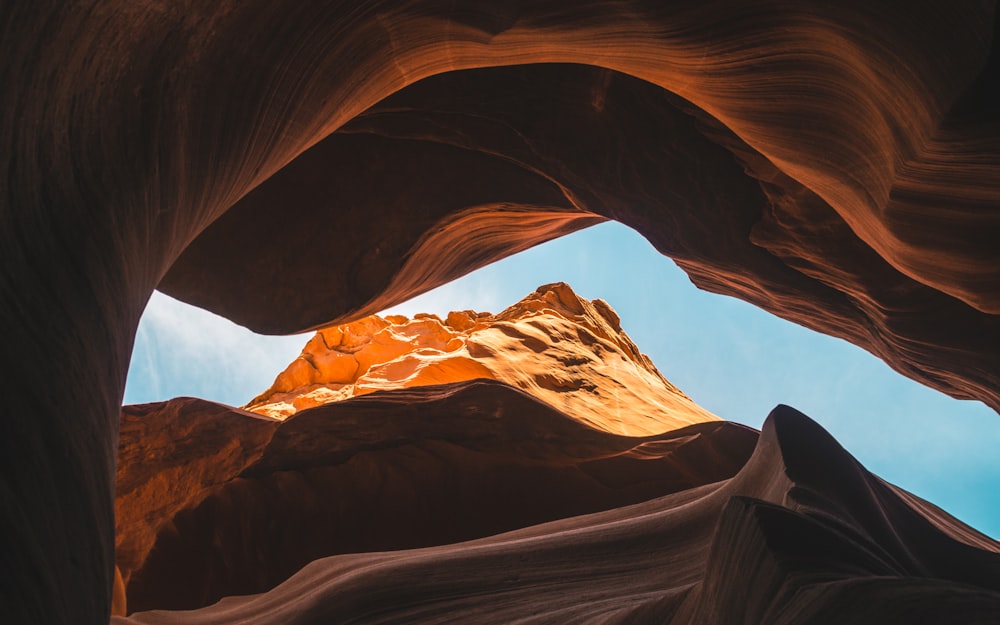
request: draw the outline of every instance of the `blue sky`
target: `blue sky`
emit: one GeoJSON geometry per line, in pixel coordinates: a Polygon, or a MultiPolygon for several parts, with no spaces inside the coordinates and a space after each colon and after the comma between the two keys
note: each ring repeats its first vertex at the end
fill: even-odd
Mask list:
{"type": "MultiPolygon", "coordinates": [[[[792,324],[736,299],[702,292],[692,285],[684,273],[633,230],[614,222],[595,226],[506,259],[387,311],[404,314],[470,309],[498,312],[547,282],[565,281],[583,297],[604,299],[616,309],[627,332],[667,378],[705,408],[726,419],[759,428],[769,411],[778,403],[789,404],[816,419],[873,472],[937,505],[992,537],[1000,535],[1000,416],[979,402],[957,401],[901,376],[867,352],[848,343],[792,324]]],[[[155,293],[139,327],[124,403],[144,403],[187,394],[239,406],[269,386],[277,374],[299,353],[308,336],[278,337],[259,336],[224,319],[155,293]]]]}

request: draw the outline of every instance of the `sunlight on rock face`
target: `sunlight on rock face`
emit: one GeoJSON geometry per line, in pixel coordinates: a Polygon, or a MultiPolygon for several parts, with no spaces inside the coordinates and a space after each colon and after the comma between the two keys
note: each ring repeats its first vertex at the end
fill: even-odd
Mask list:
{"type": "Polygon", "coordinates": [[[694,423],[717,419],[668,382],[621,328],[617,314],[603,300],[588,301],[577,296],[567,284],[557,283],[543,286],[497,315],[468,311],[450,312],[444,321],[435,315],[368,317],[352,323],[321,329],[310,339],[300,355],[277,378],[272,387],[251,401],[246,409],[268,416],[283,419],[303,409],[383,390],[486,378],[509,383],[594,427],[619,434],[638,435],[657,433],[694,423]]]}

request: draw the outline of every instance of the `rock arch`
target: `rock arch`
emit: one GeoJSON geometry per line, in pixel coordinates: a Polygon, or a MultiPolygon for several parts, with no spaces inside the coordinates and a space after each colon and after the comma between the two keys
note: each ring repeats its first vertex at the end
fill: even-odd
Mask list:
{"type": "MultiPolygon", "coordinates": [[[[129,353],[142,306],[156,285],[198,301],[224,268],[197,262],[230,208],[248,207],[296,168],[340,140],[363,152],[388,142],[387,159],[417,131],[421,150],[445,152],[512,136],[490,130],[455,138],[428,116],[396,128],[408,115],[391,107],[459,94],[465,81],[525,81],[545,94],[546,70],[587,93],[575,115],[589,110],[612,120],[603,139],[643,132],[643,118],[614,120],[617,88],[627,92],[624,107],[663,113],[651,121],[691,135],[696,158],[671,164],[737,172],[706,178],[678,174],[660,193],[689,182],[692,193],[670,198],[671,212],[650,211],[610,191],[637,191],[630,176],[668,157],[646,136],[636,163],[598,161],[572,149],[571,137],[553,138],[550,156],[511,168],[520,146],[504,144],[468,155],[510,175],[527,197],[513,204],[481,187],[462,204],[484,208],[486,217],[534,206],[539,225],[519,234],[523,245],[583,224],[579,210],[628,222],[681,262],[701,286],[743,297],[769,310],[861,344],[905,373],[959,397],[976,397],[997,408],[1000,217],[1000,136],[996,104],[995,5],[912,3],[902,11],[858,1],[824,8],[788,3],[463,3],[411,2],[194,3],[71,2],[52,7],[14,2],[0,12],[0,82],[6,105],[0,111],[2,194],[0,198],[0,313],[7,341],[2,357],[5,435],[0,444],[0,559],[5,563],[0,596],[18,621],[104,623],[109,607],[112,572],[111,500],[117,421],[129,353]],[[558,66],[449,74],[461,70],[538,63],[586,65],[600,70],[558,66]],[[601,166],[622,176],[583,180],[580,167],[601,166]],[[384,115],[362,114],[382,102],[384,115]],[[452,84],[436,95],[421,88],[452,84]],[[701,202],[720,211],[710,220],[701,202]]],[[[405,255],[419,242],[441,245],[427,229],[439,228],[452,241],[447,215],[424,215],[415,231],[396,223],[390,253],[369,245],[352,255],[350,297],[288,307],[289,317],[255,320],[262,329],[287,331],[346,316],[449,278],[464,265],[410,275],[397,293],[385,292],[405,255]]],[[[499,242],[468,266],[516,248],[517,241],[499,242]]],[[[296,276],[311,259],[302,253],[281,270],[296,276]]]]}

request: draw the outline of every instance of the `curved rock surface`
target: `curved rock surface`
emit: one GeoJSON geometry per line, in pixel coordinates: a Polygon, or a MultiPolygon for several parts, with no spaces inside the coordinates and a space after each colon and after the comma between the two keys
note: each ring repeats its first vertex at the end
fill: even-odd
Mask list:
{"type": "MultiPolygon", "coordinates": [[[[633,226],[679,263],[702,288],[735,295],[791,320],[854,341],[903,373],[957,397],[976,398],[1000,409],[1000,59],[995,2],[797,3],[776,0],[685,2],[440,2],[436,0],[164,3],[76,0],[56,3],[9,2],[0,7],[0,142],[0,316],[6,343],[0,354],[5,434],[0,443],[0,572],[0,600],[15,622],[104,624],[114,582],[113,497],[117,423],[131,345],[143,306],[155,287],[264,331],[285,332],[356,319],[517,250],[608,217],[633,226]]],[[[862,598],[877,592],[868,586],[843,591],[862,598]]]]}
{"type": "Polygon", "coordinates": [[[187,609],[205,606],[227,596],[268,591],[313,560],[333,554],[444,545],[556,519],[630,504],[732,477],[752,453],[757,436],[754,430],[725,422],[700,423],[655,436],[625,437],[599,431],[512,387],[490,380],[383,391],[303,410],[283,421],[265,420],[260,416],[201,400],[182,398],[159,404],[125,407],[121,440],[117,504],[117,558],[130,611],[157,608],[187,609]]]}
{"type": "MultiPolygon", "coordinates": [[[[245,597],[229,597],[210,607],[190,612],[145,612],[111,622],[156,625],[253,623],[292,625],[337,622],[380,623],[538,623],[567,622],[613,624],[636,623],[723,625],[734,623],[775,624],[994,623],[1000,616],[1000,546],[930,505],[879,480],[866,471],[819,426],[800,413],[782,405],[770,414],[750,459],[734,477],[631,506],[562,520],[470,542],[413,550],[338,556],[317,560],[268,593],[245,597]]],[[[695,428],[722,428],[725,424],[704,424],[695,428]]]]}
{"type": "Polygon", "coordinates": [[[581,299],[565,282],[545,285],[499,314],[453,311],[443,321],[435,315],[368,317],[352,323],[321,329],[267,390],[249,403],[245,409],[275,418],[285,418],[298,410],[382,390],[484,378],[502,381],[546,402],[584,424],[613,433],[632,436],[654,434],[718,418],[702,408],[667,381],[622,329],[618,315],[605,301],[581,299]]]}

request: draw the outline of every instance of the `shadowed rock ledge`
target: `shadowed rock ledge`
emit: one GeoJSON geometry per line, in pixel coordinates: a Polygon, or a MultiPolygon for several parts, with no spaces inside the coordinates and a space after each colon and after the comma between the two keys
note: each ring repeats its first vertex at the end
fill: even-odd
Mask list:
{"type": "MultiPolygon", "coordinates": [[[[818,425],[784,405],[771,413],[747,462],[732,478],[614,510],[560,520],[474,541],[413,550],[336,556],[315,561],[266,594],[231,598],[193,612],[145,612],[111,622],[156,625],[252,623],[294,625],[336,622],[391,623],[548,623],[552,622],[705,624],[908,623],[993,623],[1000,615],[1000,545],[911,495],[905,496],[866,471],[818,425]]],[[[747,458],[754,439],[722,422],[689,427],[683,441],[697,428],[709,447],[662,456],[661,476],[683,473],[712,452],[747,458]]],[[[347,405],[341,402],[302,413],[298,419],[316,411],[347,405]]]]}
{"type": "Polygon", "coordinates": [[[119,467],[117,553],[130,611],[156,608],[189,609],[208,605],[223,597],[267,591],[315,559],[333,554],[443,545],[583,513],[614,508],[731,477],[751,454],[757,434],[749,428],[719,421],[698,424],[650,437],[623,437],[592,429],[514,388],[488,379],[383,391],[300,411],[282,423],[201,400],[185,399],[125,408],[119,467]]]}

